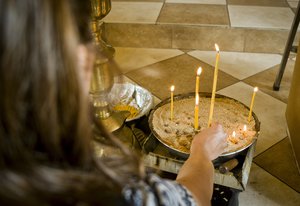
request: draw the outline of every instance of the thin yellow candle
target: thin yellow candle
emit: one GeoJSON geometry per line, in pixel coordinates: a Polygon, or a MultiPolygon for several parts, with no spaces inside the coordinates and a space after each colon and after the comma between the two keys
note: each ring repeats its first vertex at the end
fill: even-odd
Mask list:
{"type": "Polygon", "coordinates": [[[197,71],[196,79],[196,83],[195,96],[196,99],[196,96],[199,92],[199,86],[200,76],[202,72],[202,68],[200,66],[197,71]]]}
{"type": "Polygon", "coordinates": [[[252,100],[251,99],[250,109],[248,117],[248,122],[250,122],[252,114],[253,107],[254,103],[255,96],[258,90],[258,87],[255,87],[253,91],[252,100]]]}
{"type": "Polygon", "coordinates": [[[246,136],[247,128],[246,123],[243,127],[243,132],[242,133],[244,137],[246,136]]]}
{"type": "Polygon", "coordinates": [[[173,99],[175,87],[173,84],[170,89],[171,91],[171,102],[170,115],[170,119],[173,120],[174,106],[174,100],[173,99]]]}
{"type": "Polygon", "coordinates": [[[214,74],[213,86],[212,93],[210,108],[208,123],[208,127],[210,127],[212,122],[213,116],[214,107],[215,99],[216,88],[217,84],[218,72],[218,66],[220,57],[220,53],[219,48],[217,44],[215,44],[216,52],[217,50],[216,58],[214,74]]]}
{"type": "Polygon", "coordinates": [[[199,121],[198,123],[199,119],[198,121],[199,113],[199,94],[196,93],[195,103],[194,118],[194,129],[197,130],[198,130],[199,126],[199,121]]]}
{"type": "Polygon", "coordinates": [[[233,137],[235,138],[236,137],[236,133],[237,132],[233,131],[232,136],[233,137]]]}
{"type": "Polygon", "coordinates": [[[246,132],[247,130],[247,128],[246,123],[243,127],[243,132],[246,132]]]}

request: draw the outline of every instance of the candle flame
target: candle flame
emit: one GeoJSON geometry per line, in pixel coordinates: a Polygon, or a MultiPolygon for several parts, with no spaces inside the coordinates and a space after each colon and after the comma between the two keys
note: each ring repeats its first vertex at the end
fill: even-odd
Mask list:
{"type": "Polygon", "coordinates": [[[172,93],[175,89],[175,86],[173,84],[170,89],[172,93]]]}
{"type": "Polygon", "coordinates": [[[258,91],[258,87],[255,87],[254,90],[254,92],[257,92],[258,91]]]}
{"type": "Polygon", "coordinates": [[[236,132],[234,131],[233,130],[232,137],[236,137],[236,132]]]}
{"type": "Polygon", "coordinates": [[[219,46],[216,44],[215,43],[215,48],[217,52],[221,51],[219,50],[219,46]]]}
{"type": "Polygon", "coordinates": [[[243,130],[245,133],[247,131],[247,127],[248,126],[244,125],[243,130]]]}
{"type": "Polygon", "coordinates": [[[199,77],[202,72],[202,67],[199,67],[197,71],[197,74],[199,77]]]}
{"type": "Polygon", "coordinates": [[[195,103],[197,105],[199,105],[199,94],[196,94],[195,103]]]}

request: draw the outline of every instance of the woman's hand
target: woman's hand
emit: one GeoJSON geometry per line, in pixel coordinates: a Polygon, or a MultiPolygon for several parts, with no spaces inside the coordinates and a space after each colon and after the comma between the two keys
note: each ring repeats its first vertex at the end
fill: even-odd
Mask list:
{"type": "Polygon", "coordinates": [[[227,145],[226,139],[227,135],[224,131],[221,125],[217,124],[213,124],[210,128],[204,130],[200,133],[195,136],[192,142],[190,153],[189,157],[182,167],[179,172],[176,180],[183,185],[189,189],[192,193],[199,205],[210,205],[210,201],[212,196],[213,190],[213,182],[214,168],[211,160],[216,159],[224,150],[227,145]]]}
{"type": "Polygon", "coordinates": [[[205,129],[195,136],[192,142],[190,153],[191,156],[197,156],[201,155],[203,158],[203,156],[209,159],[209,160],[213,160],[217,158],[219,155],[223,153],[227,145],[227,143],[226,139],[227,135],[224,131],[222,126],[219,124],[214,124],[209,128],[205,129]]]}

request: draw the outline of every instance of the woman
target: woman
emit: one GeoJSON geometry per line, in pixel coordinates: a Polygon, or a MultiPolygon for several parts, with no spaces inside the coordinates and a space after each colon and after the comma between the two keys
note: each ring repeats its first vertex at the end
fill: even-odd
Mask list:
{"type": "MultiPolygon", "coordinates": [[[[138,157],[120,143],[110,134],[100,127],[102,134],[109,139],[111,144],[120,149],[122,155],[116,157],[97,159],[94,154],[91,142],[91,121],[88,114],[87,81],[91,69],[81,57],[87,53],[85,47],[79,46],[77,31],[68,1],[56,0],[0,0],[0,92],[1,96],[0,109],[0,205],[157,205],[181,205],[190,204],[209,205],[213,186],[213,166],[211,161],[221,154],[225,146],[225,134],[220,125],[215,125],[211,128],[206,130],[194,138],[189,159],[185,163],[178,175],[176,182],[161,179],[155,175],[145,173],[138,157]]],[[[78,11],[79,7],[74,7],[72,11],[78,11]]]]}

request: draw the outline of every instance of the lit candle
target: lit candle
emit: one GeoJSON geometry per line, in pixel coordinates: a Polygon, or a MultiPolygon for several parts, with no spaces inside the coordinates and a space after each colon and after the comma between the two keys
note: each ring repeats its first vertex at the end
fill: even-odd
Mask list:
{"type": "Polygon", "coordinates": [[[199,114],[199,96],[196,92],[195,104],[194,117],[194,129],[197,130],[198,130],[199,126],[198,118],[199,114]]]}
{"type": "Polygon", "coordinates": [[[208,127],[210,127],[212,122],[213,117],[213,113],[215,100],[215,96],[217,83],[218,73],[218,66],[219,62],[220,54],[219,48],[217,44],[215,44],[216,52],[217,50],[216,58],[214,74],[213,87],[212,91],[211,102],[209,116],[208,123],[208,127]]]}
{"type": "Polygon", "coordinates": [[[202,69],[200,66],[197,71],[196,80],[196,84],[195,95],[195,99],[196,97],[199,92],[199,85],[200,77],[202,70],[202,69]]]}
{"type": "Polygon", "coordinates": [[[237,132],[233,131],[232,136],[233,137],[235,138],[236,137],[236,133],[237,132]]]}
{"type": "Polygon", "coordinates": [[[247,136],[246,135],[247,128],[246,123],[243,127],[243,131],[242,132],[243,136],[247,136]]]}
{"type": "Polygon", "coordinates": [[[248,117],[248,122],[250,122],[252,114],[253,107],[254,103],[255,96],[258,90],[258,87],[255,87],[253,91],[252,100],[251,99],[250,109],[248,117]]]}
{"type": "Polygon", "coordinates": [[[175,87],[173,84],[170,89],[171,91],[171,102],[170,115],[170,119],[173,120],[173,114],[174,110],[173,112],[174,109],[174,105],[173,107],[174,103],[174,100],[173,99],[175,87]]]}
{"type": "Polygon", "coordinates": [[[243,132],[246,132],[247,130],[247,128],[246,123],[243,128],[243,132]]]}

